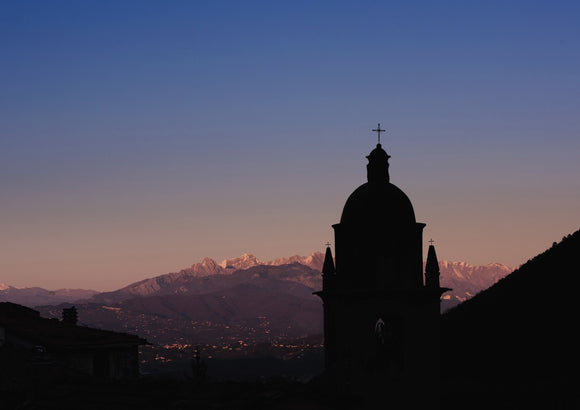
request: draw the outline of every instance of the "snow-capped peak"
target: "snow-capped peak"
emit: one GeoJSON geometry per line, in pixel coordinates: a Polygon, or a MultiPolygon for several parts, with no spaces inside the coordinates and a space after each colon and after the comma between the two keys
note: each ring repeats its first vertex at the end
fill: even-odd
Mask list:
{"type": "Polygon", "coordinates": [[[227,269],[245,269],[262,264],[263,263],[252,254],[245,253],[240,256],[236,258],[228,259],[224,260],[219,264],[222,268],[227,269]]]}

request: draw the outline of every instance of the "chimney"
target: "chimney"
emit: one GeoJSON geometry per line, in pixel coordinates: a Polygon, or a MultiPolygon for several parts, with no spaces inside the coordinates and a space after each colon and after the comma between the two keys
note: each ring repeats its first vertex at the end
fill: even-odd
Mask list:
{"type": "Polygon", "coordinates": [[[78,315],[77,310],[75,306],[73,306],[69,308],[63,308],[62,313],[62,322],[67,324],[76,325],[78,320],[78,315]]]}

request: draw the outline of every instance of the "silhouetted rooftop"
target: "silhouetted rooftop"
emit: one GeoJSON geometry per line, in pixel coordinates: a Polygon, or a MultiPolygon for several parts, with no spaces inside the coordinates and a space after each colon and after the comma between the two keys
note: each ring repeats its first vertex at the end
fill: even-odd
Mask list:
{"type": "Polygon", "coordinates": [[[42,318],[38,312],[30,308],[3,301],[0,305],[0,325],[8,329],[12,334],[16,334],[25,339],[47,347],[63,348],[67,349],[86,348],[97,346],[132,345],[138,345],[147,344],[146,340],[134,335],[68,324],[55,319],[42,318]]]}

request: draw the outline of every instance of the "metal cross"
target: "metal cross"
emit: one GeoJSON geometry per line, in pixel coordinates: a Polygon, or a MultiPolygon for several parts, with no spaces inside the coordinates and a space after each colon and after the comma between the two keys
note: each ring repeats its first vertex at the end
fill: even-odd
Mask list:
{"type": "Polygon", "coordinates": [[[432,239],[431,239],[428,241],[432,246],[435,241],[432,239]]]}
{"type": "Polygon", "coordinates": [[[386,130],[382,129],[381,130],[380,123],[378,123],[378,125],[377,129],[374,129],[371,131],[376,132],[377,132],[378,136],[378,142],[380,145],[380,133],[382,132],[386,132],[386,130]]]}
{"type": "Polygon", "coordinates": [[[328,241],[325,245],[328,247],[332,246],[331,245],[330,241],[329,243],[328,241]]]}

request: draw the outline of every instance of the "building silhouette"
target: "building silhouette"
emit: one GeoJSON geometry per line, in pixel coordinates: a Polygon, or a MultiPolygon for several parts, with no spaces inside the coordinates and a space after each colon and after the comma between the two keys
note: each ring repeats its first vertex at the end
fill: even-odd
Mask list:
{"type": "Polygon", "coordinates": [[[77,325],[77,312],[75,307],[63,309],[63,320],[42,318],[39,312],[30,308],[9,302],[0,302],[0,309],[0,388],[4,387],[3,383],[10,379],[21,380],[24,386],[34,378],[30,375],[42,376],[44,382],[54,382],[90,378],[112,380],[136,379],[139,375],[138,347],[149,342],[135,335],[91,328],[77,325]]]}
{"type": "Polygon", "coordinates": [[[347,200],[339,223],[333,225],[335,236],[335,265],[330,247],[327,248],[323,269],[323,290],[315,293],[324,301],[325,378],[343,391],[359,392],[382,401],[395,401],[404,407],[425,404],[432,408],[438,406],[440,359],[439,332],[440,297],[447,289],[439,286],[439,268],[433,244],[429,248],[425,275],[422,268],[423,254],[422,232],[425,225],[416,221],[412,204],[405,193],[389,181],[389,156],[379,143],[368,156],[367,175],[368,182],[357,188],[347,200]]]}

